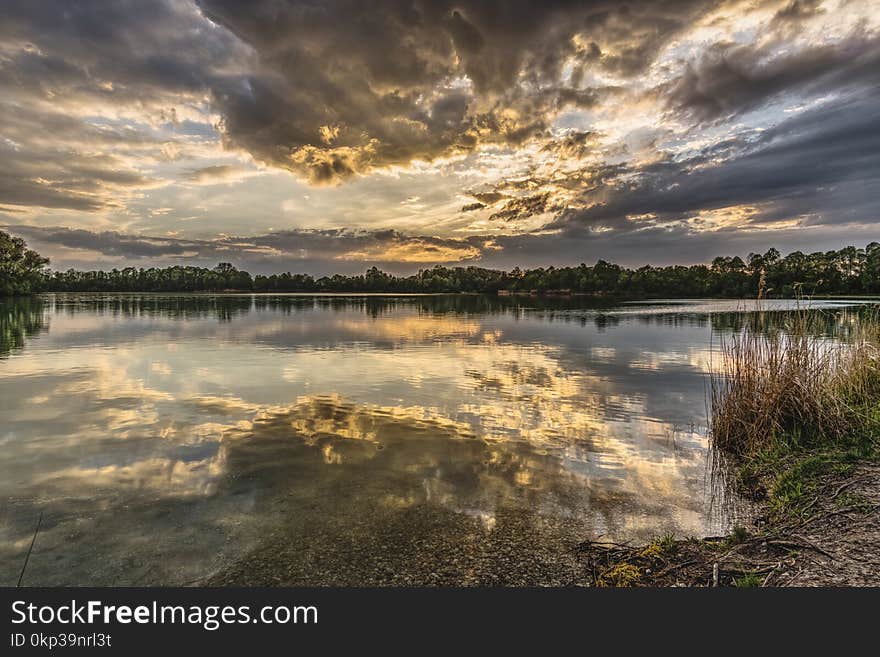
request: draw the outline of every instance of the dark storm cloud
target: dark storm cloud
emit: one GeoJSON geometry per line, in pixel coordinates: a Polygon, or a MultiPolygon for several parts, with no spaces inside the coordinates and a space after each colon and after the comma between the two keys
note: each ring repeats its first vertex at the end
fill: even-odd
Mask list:
{"type": "Polygon", "coordinates": [[[200,0],[204,13],[255,50],[260,62],[246,85],[215,93],[215,103],[223,115],[227,139],[269,163],[306,174],[313,183],[331,183],[374,168],[471,150],[483,142],[517,144],[547,131],[547,119],[559,108],[593,106],[603,90],[577,88],[561,81],[566,59],[580,56],[574,35],[592,35],[583,50],[584,62],[634,74],[644,69],[660,46],[699,15],[711,8],[712,3],[685,1],[638,2],[625,5],[616,2],[526,1],[298,2],[265,1],[248,3],[200,0]],[[466,75],[474,88],[457,87],[454,81],[466,75]]]}
{"type": "Polygon", "coordinates": [[[824,9],[820,7],[822,0],[792,0],[776,12],[773,21],[782,23],[795,22],[823,13],[824,9]]]}
{"type": "Polygon", "coordinates": [[[863,246],[878,239],[874,226],[855,225],[844,231],[824,226],[816,226],[807,231],[800,227],[769,231],[734,228],[712,231],[698,231],[682,225],[648,227],[618,232],[594,233],[570,227],[555,235],[533,234],[502,236],[495,238],[497,249],[485,252],[479,264],[483,266],[504,268],[569,265],[579,263],[593,264],[600,259],[631,267],[638,267],[646,264],[671,265],[708,263],[718,255],[746,257],[751,252],[764,252],[771,246],[776,246],[785,254],[794,250],[810,252],[841,248],[847,245],[863,246]]]}
{"type": "Polygon", "coordinates": [[[114,231],[92,231],[81,229],[0,224],[0,228],[26,239],[32,247],[53,256],[54,267],[80,256],[69,254],[65,249],[92,253],[92,258],[122,258],[125,262],[138,266],[149,266],[159,264],[205,264],[227,261],[259,271],[275,272],[290,269],[315,273],[325,273],[361,271],[372,263],[400,269],[401,262],[424,265],[469,260],[479,256],[480,250],[469,241],[463,240],[404,234],[394,230],[367,231],[338,229],[281,231],[255,236],[226,236],[211,240],[135,235],[114,231]]]}
{"type": "MultiPolygon", "coordinates": [[[[385,1],[339,0],[330,2],[261,0],[249,3],[202,0],[197,4],[167,0],[106,2],[94,1],[51,3],[11,0],[4,3],[0,25],[0,87],[3,91],[2,116],[15,115],[36,102],[138,107],[159,117],[179,103],[207,99],[222,116],[221,125],[227,144],[245,149],[264,162],[297,172],[316,184],[331,184],[375,168],[468,151],[483,143],[517,143],[545,133],[550,113],[566,106],[585,107],[595,104],[602,91],[576,86],[586,65],[637,73],[645,68],[660,46],[714,4],[695,0],[667,0],[622,4],[609,0],[591,2],[519,0],[513,1],[385,1]],[[581,63],[571,82],[562,81],[563,64],[574,55],[581,63]],[[473,87],[455,86],[466,75],[473,87]],[[576,34],[586,39],[581,47],[572,40],[576,34]]],[[[11,202],[89,210],[104,206],[102,198],[81,199],[74,193],[33,190],[18,194],[11,202]]],[[[63,155],[74,162],[81,151],[72,148],[63,155]]]]}
{"type": "Polygon", "coordinates": [[[128,258],[160,258],[181,256],[189,253],[198,252],[206,246],[210,246],[209,242],[168,238],[134,236],[114,231],[95,232],[83,229],[75,229],[63,227],[43,227],[16,225],[5,226],[5,229],[26,239],[42,245],[58,246],[70,249],[92,251],[108,256],[122,256],[128,258]]]}
{"type": "Polygon", "coordinates": [[[527,218],[533,215],[542,213],[550,210],[550,195],[548,191],[547,193],[512,199],[506,202],[502,208],[490,216],[490,220],[513,221],[527,218]]]}
{"type": "MultiPolygon", "coordinates": [[[[503,178],[474,183],[463,212],[491,209],[496,233],[532,215],[557,213],[544,235],[481,235],[459,241],[387,231],[290,231],[250,237],[192,240],[18,226],[19,230],[50,246],[143,260],[240,259],[275,270],[284,261],[327,270],[387,261],[452,262],[477,258],[512,265],[561,260],[600,249],[617,255],[631,248],[685,258],[733,236],[721,230],[699,235],[699,213],[737,206],[752,206],[749,224],[755,228],[797,218],[815,234],[836,224],[869,225],[878,220],[880,38],[864,24],[852,23],[849,36],[813,42],[795,37],[824,10],[812,0],[745,2],[573,0],[312,0],[88,1],[52,3],[6,0],[0,22],[0,200],[10,211],[29,206],[88,212],[126,209],[126,198],[163,183],[159,163],[178,157],[179,143],[166,152],[160,128],[169,125],[194,142],[219,138],[210,125],[191,121],[194,112],[211,112],[225,146],[248,151],[258,162],[289,170],[315,184],[332,184],[385,167],[465,153],[495,143],[504,154],[522,144],[548,167],[505,173],[503,154],[492,164],[503,178]],[[661,150],[665,125],[649,126],[650,158],[627,152],[626,134],[611,148],[586,118],[611,110],[607,123],[628,118],[617,102],[642,106],[656,102],[669,113],[662,120],[692,130],[678,139],[699,144],[688,150],[661,150]],[[770,8],[752,43],[703,43],[676,50],[675,39],[723,3],[732,26],[737,13],[770,8]],[[560,133],[561,111],[578,116],[560,133]],[[757,129],[742,127],[761,111],[757,129]]],[[[245,171],[213,159],[174,168],[184,187],[235,179],[245,171]]]]}
{"type": "Polygon", "coordinates": [[[677,113],[688,113],[700,121],[726,119],[759,106],[777,95],[796,91],[813,96],[825,93],[839,93],[851,87],[869,88],[880,83],[880,36],[857,30],[844,39],[831,44],[820,44],[801,49],[786,49],[779,40],[759,46],[716,43],[694,63],[688,64],[683,75],[660,91],[669,106],[677,113]]]}
{"type": "Polygon", "coordinates": [[[701,211],[740,205],[756,205],[765,209],[753,220],[758,223],[809,215],[824,223],[875,222],[880,216],[880,198],[876,193],[880,178],[880,95],[875,91],[805,112],[749,138],[742,136],[713,146],[692,159],[681,162],[669,159],[632,170],[604,193],[604,200],[584,209],[567,211],[557,221],[557,225],[577,224],[583,226],[620,228],[629,223],[627,217],[645,215],[668,221],[690,217],[701,211]]]}
{"type": "MultiPolygon", "coordinates": [[[[63,98],[66,102],[151,103],[182,94],[208,98],[220,114],[227,143],[247,149],[260,160],[304,174],[315,184],[332,183],[374,168],[471,150],[483,142],[517,144],[546,132],[552,112],[566,106],[592,106],[606,90],[579,87],[585,69],[595,67],[634,76],[644,70],[668,41],[719,3],[682,0],[645,2],[497,1],[322,2],[263,0],[253,3],[201,0],[196,7],[186,2],[79,2],[53,6],[16,0],[5,4],[0,39],[20,47],[6,50],[0,63],[4,102],[20,105],[34,98],[63,98]],[[563,82],[563,64],[572,57],[576,65],[569,81],[563,82]],[[474,88],[456,86],[455,80],[466,75],[474,88]]],[[[831,74],[846,61],[869,56],[874,44],[854,42],[789,57],[760,69],[763,53],[721,45],[665,92],[671,106],[709,119],[790,85],[831,74]]],[[[797,19],[812,12],[810,2],[781,7],[780,16],[797,19]]],[[[102,201],[72,198],[71,207],[98,208],[102,201]]],[[[583,153],[586,144],[566,145],[583,153]]]]}
{"type": "Polygon", "coordinates": [[[4,166],[0,176],[0,203],[91,211],[120,206],[122,188],[148,187],[155,182],[135,170],[132,162],[112,151],[163,145],[146,125],[102,122],[94,115],[119,108],[139,114],[141,120],[174,121],[173,106],[207,96],[211,91],[241,84],[237,62],[247,62],[247,48],[228,33],[213,26],[190,4],[167,1],[71,2],[53,3],[7,0],[0,10],[0,150],[4,166]]]}
{"type": "Polygon", "coordinates": [[[285,271],[323,275],[335,273],[361,273],[372,264],[396,273],[408,273],[433,264],[429,259],[414,263],[380,258],[349,258],[340,256],[378,246],[374,253],[381,254],[390,245],[432,245],[439,254],[448,246],[459,249],[468,244],[479,256],[478,260],[449,260],[438,257],[437,264],[458,265],[477,264],[481,266],[504,268],[545,266],[583,262],[592,264],[599,258],[629,266],[678,264],[707,262],[717,255],[745,255],[775,244],[786,250],[800,249],[806,251],[836,249],[848,244],[866,244],[878,238],[873,227],[856,225],[843,234],[826,226],[817,226],[807,232],[799,228],[777,231],[770,240],[766,231],[731,229],[702,232],[681,225],[653,226],[612,233],[593,233],[571,224],[556,234],[526,234],[488,237],[474,236],[463,242],[422,236],[409,236],[393,231],[296,231],[249,237],[229,237],[217,240],[191,240],[129,235],[117,232],[95,232],[57,227],[51,228],[0,224],[0,228],[22,237],[32,246],[52,255],[54,269],[129,266],[163,266],[178,264],[212,266],[218,262],[230,262],[253,273],[277,273],[285,271]],[[122,259],[122,264],[93,255],[65,252],[66,248],[122,259]]]}
{"type": "Polygon", "coordinates": [[[591,132],[582,132],[569,133],[558,139],[550,140],[542,147],[542,151],[554,153],[562,157],[576,159],[581,159],[595,150],[598,134],[591,132]]]}
{"type": "Polygon", "coordinates": [[[470,196],[474,197],[478,201],[486,205],[492,205],[509,197],[507,195],[496,191],[492,191],[490,192],[481,192],[471,193],[470,196]]]}
{"type": "MultiPolygon", "coordinates": [[[[658,91],[680,116],[719,121],[761,106],[775,96],[797,90],[803,94],[793,105],[807,98],[825,97],[814,108],[787,114],[777,111],[767,119],[777,125],[752,132],[741,128],[687,158],[666,152],[644,165],[636,160],[619,164],[591,163],[576,171],[557,170],[548,175],[498,183],[495,189],[566,190],[570,192],[553,225],[557,227],[574,225],[620,233],[634,229],[638,221],[671,222],[696,218],[700,212],[746,205],[753,206],[753,224],[799,219],[803,225],[875,222],[880,218],[880,204],[875,191],[880,179],[880,36],[857,29],[835,44],[784,50],[774,58],[768,57],[780,44],[754,49],[744,46],[716,45],[697,67],[689,67],[684,76],[658,91]]],[[[543,150],[578,160],[595,152],[595,134],[575,132],[546,142],[543,150]]],[[[516,200],[510,208],[518,219],[554,208],[553,203],[532,205],[516,200]]],[[[528,198],[541,199],[544,194],[535,194],[528,198]]],[[[503,210],[494,217],[506,218],[503,210]]]]}
{"type": "Polygon", "coordinates": [[[5,45],[1,81],[8,96],[58,98],[66,100],[99,100],[112,104],[137,100],[147,102],[170,93],[196,92],[223,86],[225,74],[236,80],[235,60],[247,58],[247,48],[225,31],[217,29],[202,17],[189,2],[121,0],[109,3],[98,0],[52,3],[23,0],[4,0],[0,25],[0,41],[5,45]]]}
{"type": "Polygon", "coordinates": [[[0,118],[0,127],[5,128],[0,144],[0,202],[23,206],[36,206],[86,211],[91,211],[119,205],[113,198],[129,188],[149,186],[153,181],[128,165],[125,161],[111,154],[82,149],[64,138],[63,131],[80,144],[91,137],[98,143],[124,139],[123,135],[102,131],[98,134],[80,121],[64,117],[31,113],[0,118]],[[17,130],[23,126],[38,131],[45,130],[47,126],[56,126],[46,142],[39,138],[29,140],[29,148],[23,149],[19,146],[17,130]]]}

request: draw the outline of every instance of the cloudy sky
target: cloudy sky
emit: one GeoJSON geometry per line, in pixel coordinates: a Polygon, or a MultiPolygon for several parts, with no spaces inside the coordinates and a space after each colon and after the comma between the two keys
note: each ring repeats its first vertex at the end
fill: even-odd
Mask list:
{"type": "Polygon", "coordinates": [[[232,262],[251,271],[356,272],[374,264],[401,273],[438,263],[501,267],[575,264],[603,258],[630,265],[706,262],[717,254],[744,254],[774,245],[784,252],[821,250],[880,239],[880,14],[875,0],[632,1],[342,0],[200,0],[64,1],[3,0],[0,17],[0,224],[52,258],[54,268],[232,262]]]}

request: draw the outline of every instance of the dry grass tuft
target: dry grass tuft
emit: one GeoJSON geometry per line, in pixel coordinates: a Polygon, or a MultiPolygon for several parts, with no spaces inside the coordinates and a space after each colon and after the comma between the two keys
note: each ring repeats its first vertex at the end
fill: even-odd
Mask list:
{"type": "Polygon", "coordinates": [[[710,377],[710,428],[714,446],[730,454],[747,456],[772,447],[780,439],[804,445],[833,442],[868,428],[876,419],[876,409],[880,404],[880,316],[874,311],[860,315],[850,335],[841,341],[823,337],[818,325],[819,313],[803,304],[781,327],[762,329],[760,313],[756,313],[741,331],[721,343],[721,366],[710,377]]]}

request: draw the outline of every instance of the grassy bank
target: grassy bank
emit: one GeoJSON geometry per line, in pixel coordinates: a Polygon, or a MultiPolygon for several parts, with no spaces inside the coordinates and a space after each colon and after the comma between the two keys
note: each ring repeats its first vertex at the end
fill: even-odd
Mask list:
{"type": "Polygon", "coordinates": [[[758,312],[743,330],[721,342],[718,366],[710,377],[709,420],[711,443],[719,464],[716,475],[757,503],[758,517],[754,527],[737,527],[728,536],[706,539],[677,540],[667,535],[641,547],[583,544],[594,586],[676,585],[721,586],[762,586],[787,583],[848,585],[880,583],[880,317],[875,310],[864,313],[857,322],[840,328],[845,335],[833,340],[824,335],[816,314],[804,306],[779,327],[767,330],[758,312]]]}
{"type": "Polygon", "coordinates": [[[712,446],[731,460],[739,490],[758,499],[766,499],[770,520],[779,521],[804,515],[813,505],[822,476],[847,473],[855,463],[876,457],[880,432],[880,317],[875,309],[867,311],[852,325],[841,328],[849,333],[833,340],[822,335],[818,314],[806,308],[796,311],[784,325],[767,332],[761,330],[759,314],[741,332],[721,343],[721,367],[711,375],[709,424],[712,446]]]}

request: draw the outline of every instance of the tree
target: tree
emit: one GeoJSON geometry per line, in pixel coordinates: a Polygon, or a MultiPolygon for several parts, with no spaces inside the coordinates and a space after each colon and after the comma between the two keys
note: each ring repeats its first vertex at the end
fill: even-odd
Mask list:
{"type": "Polygon", "coordinates": [[[4,231],[0,231],[0,296],[23,295],[30,294],[38,291],[44,275],[44,267],[49,264],[49,259],[26,247],[25,240],[10,235],[4,231]]]}
{"type": "Polygon", "coordinates": [[[872,242],[865,248],[865,263],[861,273],[862,289],[868,292],[876,292],[880,291],[880,243],[872,242]]]}

